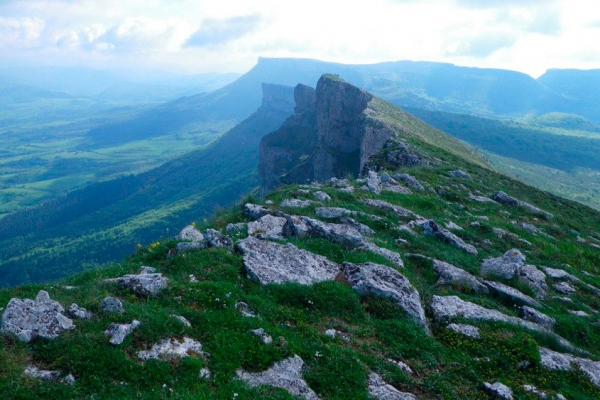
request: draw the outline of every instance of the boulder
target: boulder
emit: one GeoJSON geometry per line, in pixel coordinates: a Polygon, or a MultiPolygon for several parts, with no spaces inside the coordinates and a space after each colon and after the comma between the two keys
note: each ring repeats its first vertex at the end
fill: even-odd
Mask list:
{"type": "Polygon", "coordinates": [[[313,201],[309,200],[288,199],[281,201],[280,207],[285,208],[285,207],[290,208],[303,208],[308,207],[313,204],[313,201]]]}
{"type": "Polygon", "coordinates": [[[400,174],[397,174],[393,175],[393,178],[400,181],[404,182],[406,185],[415,190],[419,191],[423,191],[425,189],[424,188],[416,178],[408,174],[404,173],[400,174]]]}
{"type": "Polygon", "coordinates": [[[192,225],[187,225],[176,237],[176,239],[180,240],[184,240],[194,242],[200,242],[204,241],[204,237],[200,231],[194,226],[192,225]]]}
{"type": "Polygon", "coordinates": [[[484,382],[484,389],[489,393],[497,398],[504,400],[513,400],[513,393],[511,389],[507,386],[499,382],[495,382],[493,385],[487,382],[484,382]]]}
{"type": "Polygon", "coordinates": [[[463,231],[465,230],[463,228],[452,221],[449,221],[445,223],[447,229],[463,231]]]}
{"type": "Polygon", "coordinates": [[[192,325],[189,320],[182,316],[171,314],[170,317],[174,318],[182,324],[187,327],[191,327],[192,325]]]}
{"type": "Polygon", "coordinates": [[[307,224],[301,216],[289,216],[289,215],[284,218],[286,218],[286,222],[283,228],[283,232],[284,236],[289,237],[302,238],[306,237],[310,235],[311,228],[307,224]]]}
{"type": "Polygon", "coordinates": [[[342,217],[339,219],[339,223],[350,226],[354,228],[364,235],[374,235],[376,232],[366,225],[359,222],[351,218],[347,217],[342,217]]]}
{"type": "Polygon", "coordinates": [[[467,173],[459,169],[458,170],[450,171],[450,175],[457,178],[462,179],[466,179],[468,180],[472,179],[470,174],[467,173]]]}
{"type": "Polygon", "coordinates": [[[527,295],[512,287],[499,282],[489,281],[482,282],[489,288],[490,292],[495,294],[501,297],[509,298],[513,302],[539,308],[541,305],[539,302],[527,295]]]}
{"type": "Polygon", "coordinates": [[[501,191],[496,191],[492,197],[492,199],[499,203],[513,207],[519,207],[523,208],[531,213],[543,216],[548,219],[553,219],[553,214],[538,208],[529,203],[522,201],[510,196],[505,193],[501,191]]]}
{"type": "Polygon", "coordinates": [[[397,271],[389,267],[372,263],[354,264],[346,262],[342,264],[342,271],[347,281],[353,289],[362,295],[373,295],[379,297],[390,298],[418,324],[428,331],[427,322],[423,308],[421,304],[419,292],[412,286],[409,280],[397,271]]]}
{"type": "Polygon", "coordinates": [[[231,250],[233,249],[233,241],[229,237],[214,229],[207,229],[203,234],[209,246],[219,248],[225,248],[231,250]]]}
{"type": "Polygon", "coordinates": [[[546,283],[546,276],[543,272],[539,270],[533,265],[526,264],[517,269],[516,275],[519,281],[529,286],[534,292],[537,299],[544,299],[546,296],[548,291],[548,287],[546,283]]]}
{"type": "Polygon", "coordinates": [[[468,253],[474,255],[478,253],[474,246],[467,244],[460,238],[446,229],[442,227],[433,220],[425,220],[419,223],[422,228],[425,235],[436,237],[440,240],[468,253]]]}
{"type": "Polygon", "coordinates": [[[135,329],[140,326],[140,322],[134,319],[131,323],[127,324],[113,323],[104,331],[104,335],[111,336],[109,342],[114,345],[118,345],[122,343],[126,337],[135,329]]]}
{"type": "Polygon", "coordinates": [[[199,250],[207,248],[207,243],[203,241],[204,242],[181,242],[176,245],[177,253],[184,253],[188,251],[199,250]]]}
{"type": "Polygon", "coordinates": [[[196,355],[201,356],[206,354],[202,350],[202,345],[198,342],[185,336],[181,342],[176,339],[166,338],[153,345],[153,347],[149,350],[139,351],[137,354],[139,358],[145,361],[151,359],[164,359],[168,360],[178,358],[183,358],[192,355],[196,355]]]}
{"type": "Polygon", "coordinates": [[[168,286],[168,279],[162,276],[162,273],[154,273],[152,274],[130,274],[117,278],[104,280],[107,282],[117,282],[121,288],[130,290],[136,294],[142,296],[153,296],[157,295],[168,286]]]}
{"type": "Polygon", "coordinates": [[[572,294],[576,292],[576,288],[568,283],[566,282],[560,282],[554,284],[553,287],[558,293],[565,294],[572,294]]]}
{"type": "Polygon", "coordinates": [[[363,199],[362,202],[372,207],[381,209],[391,211],[401,217],[408,217],[417,218],[417,215],[411,211],[399,206],[394,205],[385,201],[380,200],[368,199],[363,199]]]}
{"type": "Polygon", "coordinates": [[[244,215],[249,218],[255,220],[261,217],[270,213],[270,212],[269,208],[261,205],[258,205],[250,203],[246,203],[244,206],[244,215]]]}
{"type": "Polygon", "coordinates": [[[301,220],[308,226],[309,230],[308,232],[310,236],[321,237],[343,246],[349,249],[353,249],[362,246],[364,243],[364,239],[358,230],[351,226],[342,224],[327,223],[314,219],[306,217],[300,217],[301,220]]]}
{"type": "Polygon", "coordinates": [[[487,294],[489,290],[486,286],[479,281],[475,276],[462,269],[445,262],[438,260],[432,260],[433,264],[433,268],[438,274],[438,278],[437,285],[457,285],[468,288],[477,293],[482,293],[487,294]]]}
{"type": "Polygon", "coordinates": [[[568,371],[572,370],[574,365],[585,374],[592,383],[598,387],[600,387],[600,362],[574,356],[567,353],[559,353],[546,348],[541,348],[539,349],[541,361],[541,365],[550,370],[557,370],[568,371]]]}
{"type": "Polygon", "coordinates": [[[331,197],[326,193],[322,191],[317,191],[313,193],[313,196],[318,200],[322,202],[326,202],[331,200],[331,197]]]}
{"type": "Polygon", "coordinates": [[[514,277],[520,267],[524,265],[525,257],[518,249],[511,249],[506,252],[500,257],[485,259],[481,265],[480,269],[480,273],[484,275],[493,275],[501,277],[505,279],[510,279],[514,277]]]}
{"type": "Polygon", "coordinates": [[[492,199],[487,197],[478,195],[474,195],[473,193],[469,192],[468,198],[473,201],[481,203],[488,203],[499,204],[499,203],[492,199]]]}
{"type": "Polygon", "coordinates": [[[276,243],[264,241],[251,237],[238,242],[238,248],[243,256],[244,267],[251,278],[263,284],[294,282],[307,285],[326,280],[334,280],[339,271],[339,266],[335,263],[322,256],[316,255],[291,244],[281,245],[276,243]]]}
{"type": "Polygon", "coordinates": [[[370,191],[376,194],[380,193],[382,189],[382,183],[379,177],[375,171],[368,171],[367,176],[367,186],[369,190],[370,191]]]}
{"type": "Polygon", "coordinates": [[[316,394],[307,384],[303,378],[301,372],[304,366],[304,362],[298,355],[288,358],[276,363],[268,370],[258,373],[249,373],[241,369],[236,371],[237,377],[252,387],[257,387],[263,385],[271,386],[284,389],[293,395],[308,400],[318,400],[319,398],[316,394]]]}
{"type": "Polygon", "coordinates": [[[404,266],[401,256],[397,253],[391,250],[385,248],[379,247],[374,244],[369,242],[365,242],[361,247],[361,248],[382,256],[390,261],[399,268],[403,268],[404,266]]]}
{"type": "Polygon", "coordinates": [[[43,370],[37,367],[29,365],[25,369],[22,375],[27,378],[38,379],[45,381],[51,382],[55,382],[59,380],[61,375],[60,371],[43,370]]]}
{"type": "Polygon", "coordinates": [[[233,305],[235,309],[240,311],[243,317],[252,318],[256,317],[255,313],[251,311],[247,303],[243,302],[238,302],[233,305]]]}
{"type": "Polygon", "coordinates": [[[270,215],[264,215],[257,220],[252,222],[248,223],[248,235],[266,239],[283,239],[283,228],[286,223],[286,219],[282,217],[278,217],[270,215]]]}
{"type": "Polygon", "coordinates": [[[64,309],[59,303],[50,299],[48,292],[40,290],[34,300],[12,298],[9,302],[2,316],[2,320],[0,331],[2,334],[16,337],[18,340],[29,343],[37,337],[49,339],[54,339],[66,330],[74,329],[75,327],[72,320],[63,315],[64,309]]]}
{"type": "Polygon", "coordinates": [[[395,388],[385,382],[381,376],[374,372],[370,372],[368,379],[368,392],[371,397],[378,400],[417,400],[417,397],[409,393],[399,391],[395,388]]]}
{"type": "Polygon", "coordinates": [[[527,306],[520,307],[520,316],[522,319],[536,323],[544,327],[549,330],[553,330],[556,320],[532,308],[527,306]]]}
{"type": "Polygon", "coordinates": [[[93,318],[93,313],[84,308],[78,306],[77,304],[73,303],[67,309],[67,313],[74,318],[83,319],[89,319],[93,318]]]}
{"type": "Polygon", "coordinates": [[[353,215],[355,212],[348,210],[344,208],[336,207],[317,207],[315,210],[316,215],[321,218],[328,219],[333,219],[341,217],[347,215],[353,215]]]}
{"type": "Polygon", "coordinates": [[[474,325],[450,323],[446,328],[450,329],[456,332],[464,335],[468,337],[476,338],[480,338],[480,332],[478,327],[472,326],[474,325]]]}
{"type": "Polygon", "coordinates": [[[100,306],[103,312],[110,313],[115,313],[122,314],[124,311],[123,306],[121,301],[113,297],[106,297],[106,298],[102,300],[100,306]]]}
{"type": "Polygon", "coordinates": [[[257,336],[261,338],[261,339],[264,344],[271,344],[273,340],[271,336],[267,334],[263,328],[257,328],[259,329],[249,330],[248,332],[255,336],[257,336]]]}

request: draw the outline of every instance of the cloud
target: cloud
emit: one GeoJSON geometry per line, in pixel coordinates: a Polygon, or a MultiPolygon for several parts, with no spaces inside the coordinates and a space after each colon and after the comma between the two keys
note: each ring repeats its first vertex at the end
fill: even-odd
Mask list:
{"type": "Polygon", "coordinates": [[[216,45],[223,44],[242,37],[258,28],[262,18],[258,15],[251,15],[249,16],[242,16],[221,20],[208,19],[203,22],[200,28],[189,37],[185,44],[188,47],[211,47],[216,45]]]}
{"type": "Polygon", "coordinates": [[[534,6],[543,5],[547,5],[555,2],[555,0],[455,0],[455,4],[461,7],[470,8],[482,9],[499,8],[505,8],[515,6],[524,8],[534,6]]]}
{"type": "Polygon", "coordinates": [[[24,49],[36,47],[40,45],[41,38],[45,24],[43,20],[38,18],[32,18],[28,17],[24,18],[6,18],[0,17],[0,48],[7,48],[24,49]]]}
{"type": "Polygon", "coordinates": [[[462,40],[454,46],[454,49],[450,51],[450,54],[461,56],[468,56],[485,58],[498,50],[512,46],[517,41],[517,37],[509,32],[501,31],[490,31],[471,36],[462,40]]]}

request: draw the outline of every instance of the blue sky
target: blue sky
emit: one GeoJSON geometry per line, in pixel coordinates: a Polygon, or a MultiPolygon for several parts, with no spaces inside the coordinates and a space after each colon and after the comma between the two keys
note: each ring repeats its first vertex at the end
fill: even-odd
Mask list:
{"type": "Polygon", "coordinates": [[[600,8],[595,0],[347,0],[306,0],[302,1],[252,0],[0,0],[0,63],[4,65],[79,65],[103,68],[151,68],[191,73],[212,72],[245,72],[254,65],[258,57],[305,57],[345,63],[367,63],[402,60],[420,60],[449,62],[461,65],[510,69],[538,76],[550,68],[600,68],[600,8]]]}

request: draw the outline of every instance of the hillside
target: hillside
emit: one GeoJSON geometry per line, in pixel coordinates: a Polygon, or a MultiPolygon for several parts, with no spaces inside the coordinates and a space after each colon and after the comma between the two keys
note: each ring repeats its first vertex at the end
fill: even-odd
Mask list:
{"type": "MultiPolygon", "coordinates": [[[[320,399],[535,399],[541,397],[561,399],[596,399],[600,397],[600,327],[598,321],[600,282],[600,213],[533,188],[492,171],[461,143],[373,98],[378,120],[387,123],[372,132],[375,138],[393,129],[381,148],[369,157],[361,177],[338,177],[323,182],[281,186],[262,200],[249,198],[202,223],[186,227],[176,239],[169,238],[137,250],[124,261],[52,283],[0,290],[0,306],[4,307],[0,345],[0,394],[7,399],[43,398],[320,399]]],[[[366,93],[330,76],[322,78],[316,93],[354,93],[333,98],[358,101],[366,93]]],[[[352,118],[336,120],[340,128],[361,119],[362,110],[355,108],[352,118]]],[[[336,131],[318,129],[317,134],[326,142],[336,131]]],[[[334,126],[336,121],[321,121],[322,126],[334,126]]],[[[341,153],[333,165],[348,158],[341,153]]]]}

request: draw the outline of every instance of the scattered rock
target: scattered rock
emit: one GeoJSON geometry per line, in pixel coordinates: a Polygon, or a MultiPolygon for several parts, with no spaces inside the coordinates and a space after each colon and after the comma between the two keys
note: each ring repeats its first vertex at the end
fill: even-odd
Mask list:
{"type": "Polygon", "coordinates": [[[541,365],[550,370],[557,370],[568,371],[573,369],[572,364],[576,365],[581,371],[585,373],[591,382],[598,387],[600,387],[600,362],[574,356],[567,353],[559,353],[549,349],[541,347],[539,350],[541,361],[541,365]]]}
{"type": "Polygon", "coordinates": [[[582,317],[590,317],[590,314],[587,313],[583,311],[579,310],[567,310],[570,314],[582,317]]]}
{"type": "Polygon", "coordinates": [[[162,273],[153,273],[151,274],[133,274],[125,275],[121,277],[112,279],[106,279],[105,282],[117,282],[122,289],[128,289],[140,296],[153,296],[157,295],[168,286],[168,279],[162,276],[162,273]]]}
{"type": "Polygon", "coordinates": [[[149,359],[165,359],[167,360],[177,358],[182,358],[194,355],[202,356],[206,354],[202,350],[202,345],[198,342],[188,337],[184,337],[182,342],[171,338],[166,338],[153,345],[153,347],[149,350],[139,351],[137,354],[139,358],[145,361],[149,359]]]}
{"type": "Polygon", "coordinates": [[[329,181],[331,185],[337,188],[344,188],[349,186],[349,183],[347,179],[339,179],[334,177],[329,180],[329,181]]]}
{"type": "Polygon", "coordinates": [[[522,319],[536,323],[544,327],[549,330],[553,330],[556,320],[532,308],[527,306],[520,307],[520,315],[522,319]]]}
{"type": "Polygon", "coordinates": [[[397,366],[399,369],[404,371],[410,374],[412,374],[414,373],[412,369],[405,363],[401,361],[396,361],[391,359],[387,359],[387,361],[397,366]]]}
{"type": "Polygon", "coordinates": [[[286,223],[283,228],[283,234],[288,237],[302,238],[306,237],[310,235],[310,228],[303,219],[299,216],[286,216],[286,223]]]}
{"type": "Polygon", "coordinates": [[[410,217],[417,218],[417,215],[411,211],[401,207],[389,203],[385,201],[380,200],[368,199],[363,199],[362,202],[370,206],[381,209],[391,211],[395,213],[401,217],[410,217]]]}
{"type": "Polygon", "coordinates": [[[225,248],[231,250],[233,249],[233,242],[230,238],[218,231],[214,229],[207,229],[203,234],[209,246],[219,248],[225,248]]]}
{"type": "Polygon", "coordinates": [[[541,391],[540,391],[535,387],[531,385],[526,385],[528,384],[524,385],[523,384],[523,388],[526,392],[531,393],[539,397],[540,398],[545,399],[547,398],[547,394],[541,391]]]}
{"type": "Polygon", "coordinates": [[[227,234],[231,236],[242,233],[243,232],[247,232],[247,227],[249,226],[245,223],[230,223],[226,226],[225,230],[227,234]]]}
{"type": "Polygon", "coordinates": [[[156,273],[156,268],[147,266],[143,266],[141,267],[140,268],[140,274],[149,274],[156,273]]]}
{"type": "Polygon", "coordinates": [[[512,391],[509,387],[499,382],[495,382],[493,385],[487,382],[484,382],[484,387],[487,392],[495,396],[500,399],[505,400],[513,400],[512,391]]]}
{"type": "Polygon", "coordinates": [[[367,176],[367,184],[368,190],[376,194],[380,193],[382,189],[382,183],[379,177],[376,172],[372,171],[368,171],[367,176]]]}
{"type": "Polygon", "coordinates": [[[191,327],[192,325],[189,320],[182,316],[174,315],[173,314],[169,316],[173,318],[174,318],[187,327],[191,327]]]}
{"type": "Polygon", "coordinates": [[[177,254],[178,253],[184,253],[188,251],[199,250],[207,248],[207,243],[205,242],[181,242],[176,245],[177,254]]]}
{"type": "Polygon", "coordinates": [[[280,205],[280,207],[285,208],[283,207],[292,208],[303,208],[308,207],[313,204],[313,201],[309,200],[287,199],[283,201],[282,201],[280,205]]]}
{"type": "Polygon", "coordinates": [[[189,278],[189,283],[194,283],[198,282],[197,278],[194,276],[196,275],[190,274],[188,278],[189,278]]]}
{"type": "Polygon", "coordinates": [[[347,217],[341,217],[339,221],[339,223],[350,226],[354,228],[364,235],[374,235],[376,232],[366,225],[359,222],[351,218],[347,217]]]}
{"type": "Polygon", "coordinates": [[[129,324],[112,323],[104,332],[104,335],[111,336],[110,343],[114,345],[118,345],[122,343],[126,337],[135,329],[140,326],[141,322],[134,320],[129,324]]]}
{"type": "Polygon", "coordinates": [[[386,144],[386,147],[393,147],[386,155],[386,160],[398,167],[414,167],[423,164],[430,164],[431,162],[428,157],[422,154],[405,142],[395,141],[394,143],[386,144]]]}
{"type": "Polygon", "coordinates": [[[353,249],[361,246],[364,244],[364,240],[361,234],[353,227],[348,225],[340,224],[327,223],[314,219],[306,217],[299,217],[309,228],[309,235],[312,236],[322,237],[335,243],[337,243],[349,249],[353,249]]]}
{"type": "Polygon", "coordinates": [[[247,303],[243,302],[239,302],[235,303],[234,308],[241,311],[243,317],[253,318],[256,317],[255,313],[251,311],[247,303]]]}
{"type": "Polygon", "coordinates": [[[447,324],[447,328],[464,335],[468,337],[476,338],[480,338],[480,333],[479,328],[476,327],[471,325],[465,324],[460,324],[452,323],[448,325],[447,324]]]}
{"type": "Polygon", "coordinates": [[[271,336],[267,334],[263,328],[257,328],[259,329],[249,330],[249,334],[250,333],[256,336],[260,337],[264,344],[271,344],[273,340],[271,336]]]}
{"type": "Polygon", "coordinates": [[[78,306],[77,304],[73,303],[67,309],[67,313],[74,318],[83,319],[89,319],[93,318],[93,313],[84,308],[78,306]]]}
{"type": "Polygon", "coordinates": [[[459,169],[459,170],[450,171],[450,174],[454,177],[462,179],[466,179],[468,180],[472,179],[470,174],[467,173],[459,169]]]}
{"type": "Polygon", "coordinates": [[[336,207],[317,207],[315,210],[316,215],[321,218],[328,219],[332,219],[341,217],[347,215],[353,215],[353,212],[344,208],[336,207]]]}
{"type": "Polygon", "coordinates": [[[12,298],[9,302],[2,316],[2,321],[0,331],[2,334],[16,337],[18,340],[29,343],[38,336],[47,339],[54,339],[60,335],[63,331],[75,328],[72,320],[63,315],[64,309],[58,302],[51,300],[47,291],[40,290],[34,300],[12,298]]]}
{"type": "Polygon", "coordinates": [[[202,368],[199,372],[199,378],[204,379],[210,379],[211,375],[211,373],[209,369],[207,368],[202,368]]]}
{"type": "Polygon", "coordinates": [[[449,221],[445,223],[447,229],[457,230],[464,231],[464,229],[452,221],[449,221]]]}
{"type": "Polygon", "coordinates": [[[325,331],[325,335],[331,338],[334,338],[339,337],[343,340],[345,341],[349,341],[351,339],[350,338],[346,333],[339,331],[335,329],[328,329],[325,331]]]}
{"type": "Polygon", "coordinates": [[[184,240],[194,242],[200,242],[204,241],[204,237],[200,231],[194,226],[192,225],[187,225],[176,237],[176,239],[180,240],[184,240]]]}
{"type": "Polygon", "coordinates": [[[425,189],[424,188],[416,178],[408,174],[404,173],[402,174],[397,174],[393,175],[393,178],[396,179],[405,183],[411,188],[418,191],[422,191],[425,189]]]}
{"type": "Polygon", "coordinates": [[[345,262],[342,266],[342,271],[347,281],[353,289],[362,295],[373,295],[393,299],[399,307],[403,310],[419,325],[428,331],[427,322],[418,291],[412,286],[409,280],[397,271],[389,267],[373,263],[355,264],[345,262]]]}
{"type": "Polygon", "coordinates": [[[303,359],[296,355],[276,363],[268,370],[258,373],[249,373],[239,369],[236,373],[238,378],[246,382],[249,386],[254,387],[265,385],[281,388],[287,391],[291,394],[307,400],[318,400],[319,398],[313,390],[309,388],[302,376],[301,371],[304,365],[303,359]]]}
{"type": "Polygon", "coordinates": [[[44,381],[55,382],[59,380],[61,373],[58,371],[43,370],[31,365],[26,367],[22,375],[25,377],[35,379],[39,379],[44,381]]]}
{"type": "Polygon", "coordinates": [[[503,296],[509,298],[516,303],[520,304],[524,304],[533,307],[541,307],[541,304],[529,296],[510,286],[503,284],[499,282],[488,281],[484,281],[484,283],[490,290],[490,292],[494,293],[499,296],[503,296]]]}
{"type": "Polygon", "coordinates": [[[326,258],[298,248],[291,244],[281,245],[276,243],[264,241],[251,237],[238,242],[238,248],[243,256],[244,266],[251,278],[263,284],[293,282],[309,285],[320,281],[333,280],[338,273],[340,267],[326,258]]]}
{"type": "Polygon", "coordinates": [[[386,383],[381,376],[374,372],[370,372],[368,380],[368,392],[370,396],[376,399],[381,400],[417,400],[417,397],[409,393],[401,392],[392,386],[386,383]]]}
{"type": "Polygon", "coordinates": [[[541,267],[544,271],[550,278],[557,279],[563,279],[571,281],[578,281],[579,279],[569,273],[568,272],[561,269],[558,269],[546,267],[542,266],[544,267],[541,267]]]}
{"type": "Polygon", "coordinates": [[[113,297],[106,297],[106,298],[102,300],[100,306],[103,312],[110,313],[115,313],[122,314],[124,311],[123,306],[121,301],[113,297]]]}
{"type": "Polygon", "coordinates": [[[554,283],[553,287],[558,293],[565,294],[572,294],[576,292],[576,288],[566,282],[560,282],[555,284],[554,283]]]}
{"type": "Polygon", "coordinates": [[[439,276],[437,283],[439,285],[458,285],[469,288],[477,293],[483,293],[487,294],[489,291],[487,287],[483,284],[473,275],[462,269],[445,262],[438,260],[433,260],[433,267],[439,276]]]}
{"type": "Polygon", "coordinates": [[[544,299],[546,296],[548,291],[548,287],[546,283],[546,278],[545,274],[532,265],[526,264],[519,267],[516,272],[516,275],[519,281],[527,285],[534,291],[536,298],[540,299],[544,299]]]}
{"type": "Polygon", "coordinates": [[[468,198],[476,202],[483,203],[488,203],[499,204],[499,203],[492,199],[487,197],[478,195],[474,195],[473,193],[469,192],[468,198]]]}
{"type": "Polygon", "coordinates": [[[365,242],[361,248],[382,256],[392,262],[396,266],[400,268],[404,268],[404,265],[400,255],[397,253],[388,249],[376,246],[375,244],[369,242],[365,242]]]}
{"type": "Polygon", "coordinates": [[[553,219],[553,214],[538,208],[529,203],[522,201],[512,197],[501,191],[498,191],[491,197],[496,201],[504,205],[515,207],[521,207],[534,214],[541,215],[549,219],[553,219]]]}
{"type": "Polygon", "coordinates": [[[322,202],[330,201],[331,199],[331,197],[326,193],[322,191],[316,191],[318,192],[314,192],[313,195],[316,199],[322,202]]]}
{"type": "Polygon", "coordinates": [[[248,235],[252,236],[256,236],[262,239],[283,239],[283,228],[286,223],[286,218],[278,217],[270,215],[264,215],[257,220],[252,222],[248,223],[248,235]]]}
{"type": "Polygon", "coordinates": [[[264,206],[248,203],[247,202],[244,206],[244,214],[249,218],[255,220],[261,217],[270,213],[270,212],[269,208],[264,206]]]}
{"type": "Polygon", "coordinates": [[[453,246],[470,254],[476,255],[478,253],[474,246],[467,244],[460,238],[446,229],[442,227],[433,220],[423,220],[419,225],[423,228],[424,234],[435,237],[453,246]]]}

